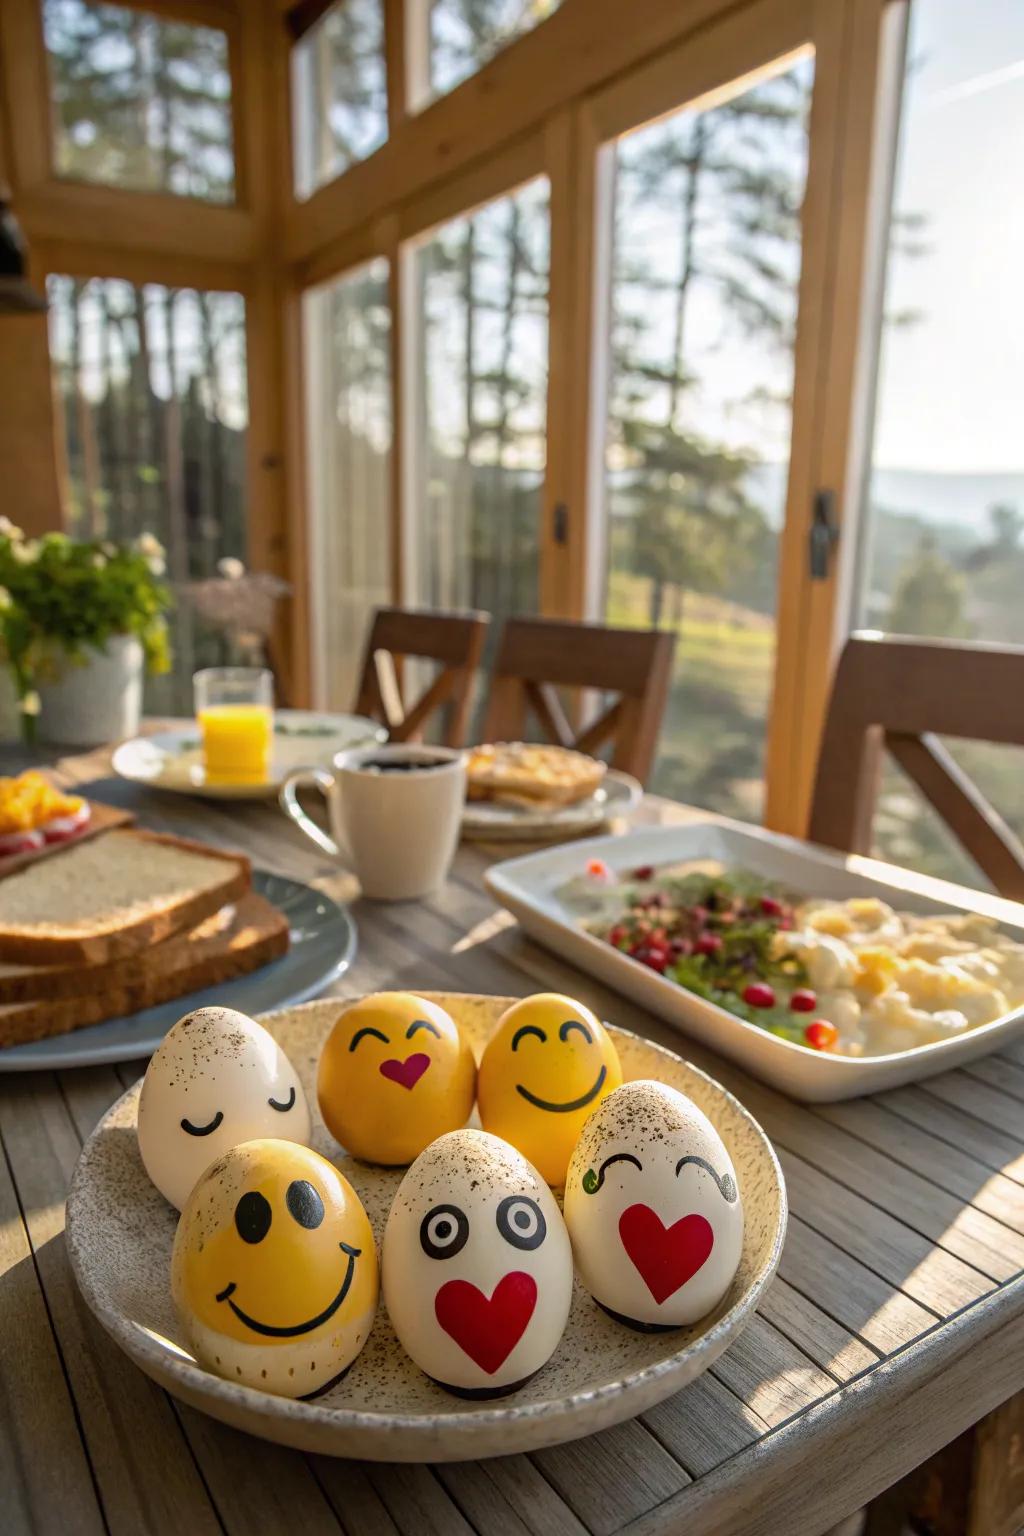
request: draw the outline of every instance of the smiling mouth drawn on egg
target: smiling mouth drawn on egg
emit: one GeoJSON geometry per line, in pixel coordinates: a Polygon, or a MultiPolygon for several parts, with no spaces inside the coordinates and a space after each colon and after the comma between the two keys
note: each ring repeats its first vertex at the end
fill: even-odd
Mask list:
{"type": "Polygon", "coordinates": [[[340,1289],[335,1297],[323,1311],[313,1318],[303,1323],[283,1327],[264,1324],[246,1314],[231,1298],[237,1287],[235,1282],[231,1282],[225,1289],[216,1295],[216,1302],[227,1301],[231,1310],[244,1326],[261,1335],[276,1338],[295,1337],[316,1329],[331,1318],[343,1303],[349,1291],[354,1274],[356,1260],[363,1251],[340,1241],[338,1247],[346,1253],[348,1260],[345,1276],[340,1289]]]}
{"type": "Polygon", "coordinates": [[[516,1084],[516,1091],[533,1106],[545,1111],[556,1112],[571,1112],[581,1109],[591,1102],[599,1093],[604,1084],[607,1073],[606,1067],[602,1065],[596,1080],[590,1089],[579,1097],[569,1102],[557,1103],[545,1100],[535,1095],[521,1084],[516,1084]]]}

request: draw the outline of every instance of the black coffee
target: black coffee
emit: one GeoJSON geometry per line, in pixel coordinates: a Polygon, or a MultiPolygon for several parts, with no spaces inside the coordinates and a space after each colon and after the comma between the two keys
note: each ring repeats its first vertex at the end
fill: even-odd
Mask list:
{"type": "Polygon", "coordinates": [[[383,773],[391,773],[418,772],[437,769],[450,766],[450,760],[438,758],[425,758],[419,760],[397,759],[371,760],[357,764],[359,771],[375,771],[383,773]]]}

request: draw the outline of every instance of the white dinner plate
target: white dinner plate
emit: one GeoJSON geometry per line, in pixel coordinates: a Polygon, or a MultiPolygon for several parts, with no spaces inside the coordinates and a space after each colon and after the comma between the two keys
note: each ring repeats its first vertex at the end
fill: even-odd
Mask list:
{"type": "Polygon", "coordinates": [[[642,787],[636,779],[618,770],[609,770],[596,794],[574,804],[552,808],[537,809],[483,801],[467,801],[462,820],[462,835],[467,838],[498,841],[535,840],[575,836],[598,828],[613,818],[625,816],[635,809],[642,797],[642,787]]]}
{"type": "Polygon", "coordinates": [[[113,770],[121,777],[150,788],[218,799],[275,799],[287,774],[304,767],[329,767],[335,754],[347,748],[385,742],[388,732],[374,720],[361,716],[286,709],[276,710],[270,777],[264,783],[207,785],[203,768],[200,735],[194,721],[161,732],[135,738],[118,745],[112,757],[113,770]]]}
{"type": "MultiPolygon", "coordinates": [[[[107,1112],[81,1153],[67,1203],[67,1244],[75,1276],[87,1303],[114,1340],[143,1370],[181,1400],[235,1427],[306,1451],[389,1461],[441,1461],[510,1454],[574,1439],[636,1415],[680,1389],[714,1362],[750,1318],[778,1263],[785,1234],[787,1206],[781,1171],[766,1135],[738,1101],[703,1073],[662,1048],[610,1026],[626,1078],[655,1077],[687,1093],[714,1122],[734,1163],[744,1206],[745,1226],[740,1268],[720,1306],[697,1325],[669,1332],[640,1333],[611,1320],[576,1283],[567,1330],[550,1361],[515,1394],[487,1404],[452,1397],[419,1371],[398,1345],[382,1304],[367,1344],[344,1378],[315,1401],[291,1401],[218,1377],[194,1362],[172,1305],[168,1275],[177,1214],[148,1181],[137,1148],[138,1083],[107,1112]]],[[[293,1061],[314,1111],[317,1056],[340,1006],[325,1000],[263,1018],[293,1061]]],[[[389,1207],[404,1171],[356,1163],[334,1143],[315,1114],[315,1148],[334,1160],[357,1189],[380,1241],[389,1207]]],[[[426,993],[449,1010],[478,1054],[511,999],[426,993]]]]}
{"type": "Polygon", "coordinates": [[[558,892],[573,876],[584,873],[588,860],[601,858],[617,876],[639,867],[702,859],[719,861],[726,869],[752,871],[807,897],[877,896],[896,908],[920,914],[967,911],[994,917],[1017,939],[1024,941],[1024,906],[949,883],[930,880],[859,855],[847,856],[758,828],[715,817],[684,825],[636,829],[620,837],[604,837],[525,855],[493,866],[484,877],[489,891],[514,914],[527,932],[566,959],[776,1087],[806,1102],[830,1102],[884,1090],[941,1073],[998,1049],[1024,1032],[1024,1007],[954,1037],[898,1053],[857,1058],[816,1051],[778,1037],[683,988],[583,929],[580,912],[568,906],[558,892]]]}

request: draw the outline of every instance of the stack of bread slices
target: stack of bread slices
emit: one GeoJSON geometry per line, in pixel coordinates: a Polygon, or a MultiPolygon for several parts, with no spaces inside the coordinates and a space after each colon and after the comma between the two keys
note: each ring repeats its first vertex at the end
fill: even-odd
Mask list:
{"type": "Polygon", "coordinates": [[[57,1034],[133,1012],[245,974],[286,953],[289,926],[283,915],[251,888],[251,870],[247,858],[172,836],[119,827],[77,842],[0,879],[0,1048],[57,1034]]]}

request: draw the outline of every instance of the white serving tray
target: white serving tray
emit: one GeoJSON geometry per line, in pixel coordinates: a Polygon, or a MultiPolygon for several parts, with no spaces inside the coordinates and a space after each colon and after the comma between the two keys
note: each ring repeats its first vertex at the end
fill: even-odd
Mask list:
{"type": "Polygon", "coordinates": [[[902,910],[923,914],[970,910],[994,917],[1016,938],[1024,941],[1024,906],[855,855],[846,856],[755,827],[712,817],[683,825],[636,829],[624,835],[590,839],[508,860],[488,870],[486,886],[534,938],[679,1029],[732,1059],[763,1080],[807,1103],[835,1101],[892,1088],[944,1072],[998,1049],[1024,1033],[1024,1007],[956,1037],[890,1055],[854,1058],[814,1051],[782,1039],[701,998],[582,930],[578,913],[567,908],[555,893],[569,878],[584,871],[590,859],[601,858],[616,875],[650,863],[656,866],[692,859],[713,859],[732,869],[747,869],[810,897],[877,896],[902,910]]]}

